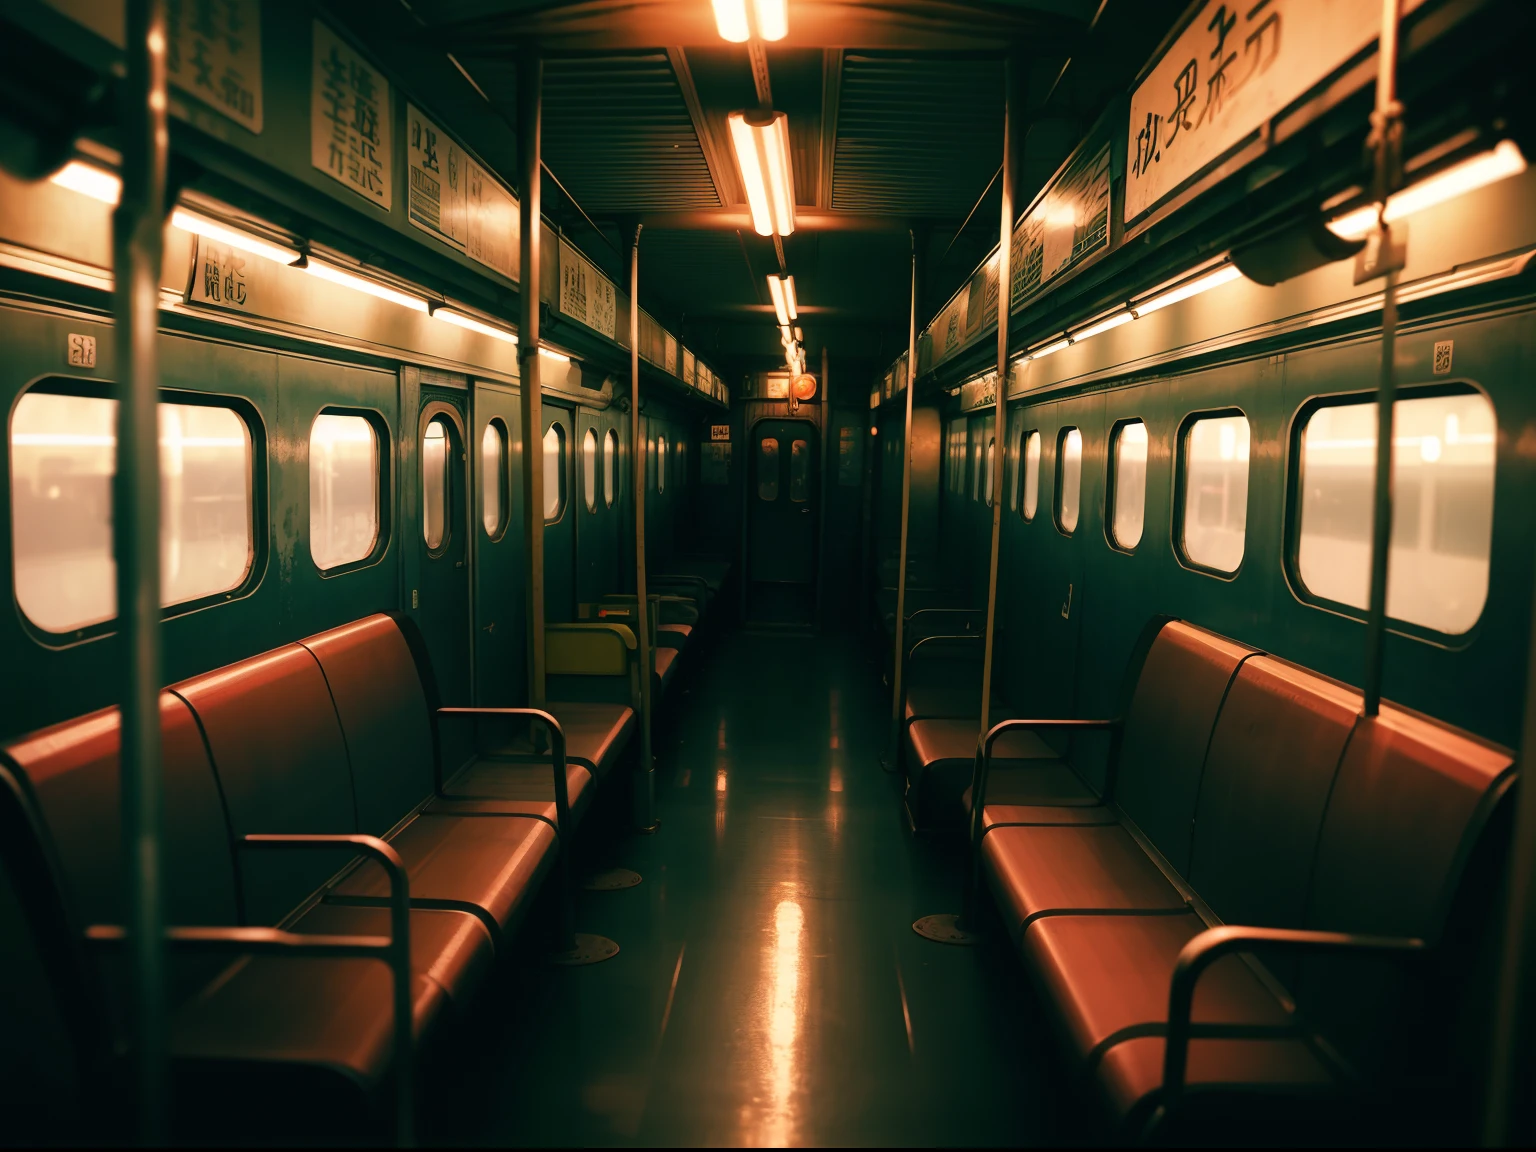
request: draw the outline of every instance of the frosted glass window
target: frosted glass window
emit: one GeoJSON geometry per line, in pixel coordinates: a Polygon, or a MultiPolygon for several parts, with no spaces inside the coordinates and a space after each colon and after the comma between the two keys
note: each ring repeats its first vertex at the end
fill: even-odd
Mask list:
{"type": "Polygon", "coordinates": [[[971,489],[971,499],[975,501],[981,499],[982,466],[980,437],[972,437],[969,446],[971,489]]]}
{"type": "Polygon", "coordinates": [[[615,499],[616,491],[616,475],[618,448],[618,438],[615,430],[611,429],[606,433],[603,457],[603,477],[604,499],[606,507],[612,507],[615,499]]]}
{"type": "MultiPolygon", "coordinates": [[[[33,392],[19,399],[11,419],[11,502],[15,590],[18,605],[33,623],[48,632],[67,632],[110,620],[116,615],[115,561],[112,550],[112,483],[116,462],[116,400],[33,392]]],[[[245,582],[254,554],[252,506],[252,443],[245,422],[232,408],[161,403],[158,417],[161,473],[161,604],[173,605],[228,591],[245,582]]]]}
{"type": "Polygon", "coordinates": [[[811,459],[808,442],[802,439],[792,440],[791,449],[789,495],[792,502],[803,503],[809,500],[809,476],[811,459]]]}
{"type": "Polygon", "coordinates": [[[1071,428],[1063,431],[1058,440],[1057,489],[1056,509],[1058,526],[1063,533],[1070,535],[1074,532],[1078,523],[1080,511],[1082,448],[1082,437],[1079,429],[1071,428]]]}
{"type": "MultiPolygon", "coordinates": [[[[1387,613],[1391,617],[1448,634],[1463,634],[1477,622],[1487,597],[1493,513],[1496,420],[1492,405],[1479,393],[1399,400],[1395,406],[1393,487],[1394,513],[1388,564],[1387,613]]],[[[1297,566],[1303,585],[1316,596],[1363,609],[1368,607],[1377,408],[1373,402],[1321,407],[1309,417],[1301,432],[1300,515],[1297,566]]]]}
{"type": "Polygon", "coordinates": [[[758,471],[759,500],[771,502],[777,500],[779,488],[779,443],[776,438],[764,438],[760,443],[760,453],[758,471]]]}
{"type": "Polygon", "coordinates": [[[323,412],[313,421],[309,441],[310,509],[310,547],[313,563],[323,571],[367,558],[375,549],[379,532],[379,448],[377,435],[368,420],[360,416],[323,412]]]}
{"type": "Polygon", "coordinates": [[[589,427],[583,438],[582,451],[583,497],[588,511],[595,511],[597,504],[597,464],[598,444],[595,431],[589,427]]]}
{"type": "Polygon", "coordinates": [[[442,547],[447,537],[448,513],[448,489],[447,474],[451,440],[444,419],[440,417],[429,422],[423,438],[422,451],[422,475],[423,536],[428,550],[435,551],[442,547]]]}
{"type": "Polygon", "coordinates": [[[506,505],[506,478],[507,441],[505,428],[501,421],[492,419],[487,425],[482,436],[482,518],[486,533],[493,538],[499,535],[504,528],[506,505]]]}
{"type": "Polygon", "coordinates": [[[559,421],[552,423],[543,438],[543,494],[545,523],[552,523],[558,520],[563,512],[564,500],[563,484],[565,472],[564,466],[565,432],[559,421]]]}
{"type": "Polygon", "coordinates": [[[1182,540],[1184,554],[1191,562],[1221,572],[1236,572],[1244,556],[1250,445],[1250,427],[1246,416],[1234,415],[1195,420],[1186,430],[1183,455],[1184,485],[1182,540]]]}
{"type": "Polygon", "coordinates": [[[1020,434],[1014,437],[1011,442],[1008,457],[1008,471],[1005,475],[1005,485],[1008,490],[1010,512],[1018,510],[1019,494],[1019,485],[1021,466],[1021,449],[1023,434],[1021,429],[1020,434]]]}
{"type": "Polygon", "coordinates": [[[1030,431],[1026,436],[1024,449],[1022,515],[1026,521],[1032,521],[1038,511],[1039,487],[1039,478],[1042,449],[1041,437],[1039,431],[1030,431]]]}
{"type": "Polygon", "coordinates": [[[992,505],[994,497],[995,465],[995,439],[989,439],[987,446],[985,477],[985,499],[988,506],[992,505]]]}
{"type": "Polygon", "coordinates": [[[659,436],[657,451],[657,489],[658,493],[664,492],[666,487],[667,455],[667,442],[665,436],[659,436]]]}
{"type": "Polygon", "coordinates": [[[1134,549],[1142,537],[1144,528],[1148,440],[1145,425],[1140,420],[1121,424],[1116,431],[1113,454],[1113,488],[1111,530],[1114,542],[1123,549],[1134,549]]]}

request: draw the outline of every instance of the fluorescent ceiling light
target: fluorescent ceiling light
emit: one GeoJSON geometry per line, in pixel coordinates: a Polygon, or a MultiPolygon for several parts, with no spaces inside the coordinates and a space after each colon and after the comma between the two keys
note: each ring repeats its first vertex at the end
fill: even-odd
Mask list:
{"type": "Polygon", "coordinates": [[[296,249],[267,241],[248,232],[229,227],[200,214],[181,208],[175,208],[170,222],[176,228],[223,243],[235,248],[284,265],[295,263],[301,256],[296,249]]]}
{"type": "Polygon", "coordinates": [[[1128,309],[1114,314],[1091,325],[1071,334],[1071,338],[1074,343],[1083,341],[1091,337],[1116,328],[1135,319],[1133,314],[1128,309]]]}
{"type": "Polygon", "coordinates": [[[571,363],[571,357],[564,354],[545,347],[539,347],[539,355],[554,361],[565,363],[571,363]]]}
{"type": "Polygon", "coordinates": [[[446,306],[440,306],[431,310],[432,317],[471,331],[486,335],[516,346],[518,342],[516,334],[508,330],[485,322],[446,306]]]}
{"type": "Polygon", "coordinates": [[[305,267],[306,271],[322,279],[423,313],[428,312],[428,305],[425,299],[402,292],[374,280],[350,273],[332,265],[310,257],[305,267]]]}
{"type": "Polygon", "coordinates": [[[1131,310],[1136,316],[1141,317],[1241,277],[1240,271],[1229,262],[1212,271],[1139,303],[1133,303],[1131,310]]]}
{"type": "Polygon", "coordinates": [[[803,342],[804,338],[802,327],[796,326],[793,330],[794,337],[797,342],[803,342]]]}
{"type": "Polygon", "coordinates": [[[1029,353],[1025,359],[1034,360],[1048,356],[1069,346],[1071,342],[1067,337],[1062,337],[1029,353]]]}
{"type": "Polygon", "coordinates": [[[779,329],[781,339],[781,343],[787,348],[793,343],[794,339],[793,334],[790,328],[787,324],[780,324],[779,329]]]}
{"type": "Polygon", "coordinates": [[[119,201],[121,193],[121,181],[116,174],[74,159],[51,177],[51,182],[104,203],[115,206],[119,201]]]}
{"type": "Polygon", "coordinates": [[[787,0],[712,0],[718,32],[723,39],[735,43],[745,42],[754,35],[760,40],[775,41],[782,39],[787,33],[787,0]]]}
{"type": "MultiPolygon", "coordinates": [[[[1494,149],[1468,159],[1395,194],[1388,199],[1384,216],[1388,223],[1479,188],[1525,171],[1527,162],[1514,141],[1501,141],[1494,149]]],[[[1343,239],[1359,239],[1375,228],[1379,214],[1378,204],[1372,203],[1328,222],[1328,228],[1343,239]]]]}
{"type": "Polygon", "coordinates": [[[768,275],[767,280],[778,324],[787,325],[797,319],[797,303],[793,276],[768,275]]]}
{"type": "Polygon", "coordinates": [[[734,149],[756,232],[760,235],[790,235],[794,229],[793,181],[789,150],[787,116],[781,112],[738,112],[730,113],[728,119],[734,149]]]}

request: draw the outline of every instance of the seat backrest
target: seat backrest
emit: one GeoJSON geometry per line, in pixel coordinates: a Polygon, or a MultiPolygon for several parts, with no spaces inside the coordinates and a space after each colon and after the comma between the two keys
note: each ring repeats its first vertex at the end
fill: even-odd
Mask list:
{"type": "Polygon", "coordinates": [[[1115,801],[1180,874],[1188,874],[1190,826],[1193,820],[1201,770],[1219,710],[1239,665],[1255,654],[1254,650],[1181,621],[1169,621],[1159,631],[1149,647],[1129,703],[1112,786],[1115,801]]]}
{"type": "Polygon", "coordinates": [[[407,642],[395,621],[385,614],[377,614],[300,641],[318,663],[328,684],[348,753],[356,799],[359,830],[376,836],[389,830],[432,792],[435,753],[430,715],[419,672],[407,642]]]}
{"type": "MultiPolygon", "coordinates": [[[[236,838],[255,833],[352,833],[358,826],[346,747],[325,677],[311,652],[300,644],[291,644],[175,685],[172,690],[188,703],[202,728],[227,809],[231,831],[236,838]]],[[[276,924],[350,859],[351,853],[308,849],[242,850],[236,855],[246,923],[276,924]]]]}
{"type": "Polygon", "coordinates": [[[1363,704],[1357,691],[1267,655],[1245,660],[1226,695],[1206,757],[1195,815],[1189,879],[1196,892],[1228,923],[1299,928],[1304,918],[1308,885],[1324,812],[1337,768],[1363,704]]]}

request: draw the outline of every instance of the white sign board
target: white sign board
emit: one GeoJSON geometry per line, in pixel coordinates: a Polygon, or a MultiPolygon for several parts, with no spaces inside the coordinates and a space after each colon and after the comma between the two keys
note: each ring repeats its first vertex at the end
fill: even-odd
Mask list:
{"type": "Polygon", "coordinates": [[[463,251],[467,234],[466,213],[467,166],[470,160],[455,141],[413,105],[407,103],[407,190],[408,218],[412,224],[463,251]]]}
{"type": "Polygon", "coordinates": [[[261,21],[259,0],[220,0],[219,4],[189,0],[165,0],[167,82],[252,131],[259,134],[263,126],[261,55],[261,21]]]}
{"type": "Polygon", "coordinates": [[[249,313],[253,308],[253,298],[257,269],[263,262],[259,259],[227,245],[199,236],[194,244],[192,273],[186,295],[187,303],[249,313]]]}
{"type": "Polygon", "coordinates": [[[321,21],[313,21],[313,46],[311,108],[311,153],[312,165],[387,211],[391,207],[391,125],[388,81],[321,21]]]}
{"type": "Polygon", "coordinates": [[[559,244],[560,268],[560,287],[559,306],[561,313],[601,333],[611,340],[616,338],[616,296],[613,284],[604,276],[580,253],[562,238],[559,244]]]}
{"type": "Polygon", "coordinates": [[[1128,133],[1125,220],[1138,217],[1261,128],[1273,116],[1331,74],[1378,35],[1382,8],[1378,0],[1246,0],[1238,4],[1206,1],[1132,96],[1128,133]]]}

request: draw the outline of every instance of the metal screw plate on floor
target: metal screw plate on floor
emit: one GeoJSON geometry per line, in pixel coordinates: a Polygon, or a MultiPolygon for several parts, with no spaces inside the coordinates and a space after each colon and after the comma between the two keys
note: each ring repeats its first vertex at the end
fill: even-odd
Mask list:
{"type": "Polygon", "coordinates": [[[981,934],[960,927],[958,914],[935,914],[920,918],[912,924],[914,932],[925,938],[940,943],[961,946],[972,946],[980,942],[981,934]]]}
{"type": "Polygon", "coordinates": [[[562,966],[581,966],[599,963],[619,954],[619,945],[612,940],[596,934],[575,933],[576,946],[572,950],[547,954],[550,963],[562,966]]]}
{"type": "Polygon", "coordinates": [[[611,891],[629,888],[639,885],[642,881],[641,875],[629,869],[616,867],[588,875],[582,882],[582,889],[589,891],[611,891]]]}

